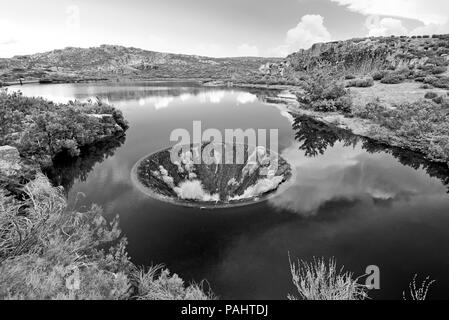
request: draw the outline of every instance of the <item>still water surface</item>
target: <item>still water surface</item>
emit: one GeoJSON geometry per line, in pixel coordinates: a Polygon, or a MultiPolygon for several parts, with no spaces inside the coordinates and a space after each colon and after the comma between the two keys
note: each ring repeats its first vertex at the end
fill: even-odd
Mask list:
{"type": "Polygon", "coordinates": [[[370,292],[371,298],[402,299],[402,293],[416,272],[422,279],[428,275],[437,281],[430,291],[430,298],[446,298],[449,291],[449,200],[448,190],[449,174],[447,167],[426,162],[417,154],[384,147],[354,136],[344,131],[331,129],[306,118],[295,118],[276,107],[263,102],[263,97],[272,93],[202,88],[191,84],[135,83],[118,83],[27,85],[8,89],[22,91],[25,95],[41,96],[59,102],[97,97],[109,101],[122,111],[130,126],[125,139],[104,143],[86,150],[83,157],[61,163],[48,173],[54,181],[66,188],[71,206],[81,208],[96,203],[103,207],[107,218],[119,215],[122,229],[129,241],[129,253],[135,263],[143,265],[163,263],[187,281],[207,279],[214,293],[221,298],[236,299],[285,299],[288,293],[294,293],[289,271],[288,254],[310,261],[314,257],[332,257],[357,275],[363,274],[368,265],[379,265],[381,290],[370,292]],[[140,193],[131,183],[130,172],[136,161],[148,154],[173,144],[169,139],[171,131],[177,128],[191,129],[194,120],[202,120],[203,129],[211,128],[274,129],[279,129],[279,152],[297,169],[293,183],[276,197],[254,205],[237,208],[210,210],[182,207],[157,201],[140,193]]]}

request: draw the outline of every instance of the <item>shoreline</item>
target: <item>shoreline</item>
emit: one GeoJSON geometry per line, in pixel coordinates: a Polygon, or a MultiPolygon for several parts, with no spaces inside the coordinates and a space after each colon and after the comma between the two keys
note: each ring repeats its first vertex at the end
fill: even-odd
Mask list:
{"type": "Polygon", "coordinates": [[[288,112],[296,116],[306,116],[323,123],[326,125],[336,127],[340,129],[348,130],[354,135],[370,139],[379,143],[392,147],[399,148],[419,153],[428,161],[438,163],[449,165],[449,159],[445,159],[443,156],[437,158],[431,156],[424,151],[423,145],[429,143],[426,141],[413,141],[399,136],[393,131],[383,127],[370,120],[357,117],[356,116],[348,117],[343,114],[336,112],[320,112],[301,108],[299,102],[277,96],[277,102],[269,102],[283,107],[288,112]],[[382,134],[377,130],[377,134],[374,130],[383,128],[382,129],[382,134]]]}
{"type": "MultiPolygon", "coordinates": [[[[396,147],[420,153],[427,160],[435,162],[448,164],[449,160],[442,157],[435,157],[431,156],[424,151],[423,144],[429,143],[425,141],[412,141],[399,136],[392,131],[382,127],[382,130],[379,130],[380,126],[372,121],[367,119],[363,119],[355,116],[349,117],[337,112],[320,112],[301,108],[299,102],[294,98],[296,93],[302,89],[298,87],[289,85],[262,84],[240,83],[226,82],[222,80],[201,79],[163,78],[143,79],[131,78],[129,79],[80,79],[47,83],[43,83],[38,80],[23,81],[23,85],[30,84],[87,83],[92,82],[140,82],[138,81],[153,83],[182,83],[190,82],[201,87],[230,88],[253,89],[279,91],[277,95],[272,97],[266,97],[265,103],[274,104],[281,107],[286,111],[297,116],[308,116],[327,125],[351,131],[352,134],[370,139],[375,141],[392,147],[396,147]],[[379,131],[383,131],[380,135],[379,131]]],[[[21,85],[18,82],[12,83],[3,83],[4,86],[21,85]]]]}

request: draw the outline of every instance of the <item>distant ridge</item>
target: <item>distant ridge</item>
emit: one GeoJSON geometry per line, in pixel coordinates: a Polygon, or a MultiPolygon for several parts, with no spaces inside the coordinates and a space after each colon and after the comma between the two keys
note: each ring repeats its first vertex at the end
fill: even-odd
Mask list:
{"type": "Polygon", "coordinates": [[[60,81],[73,79],[130,77],[135,78],[154,78],[229,79],[250,76],[256,73],[261,65],[268,62],[277,62],[281,59],[271,58],[243,57],[233,58],[213,58],[194,55],[163,53],[134,48],[115,45],[103,45],[99,47],[83,48],[68,47],[63,49],[30,55],[18,56],[6,59],[0,59],[0,82],[14,81],[20,78],[27,80],[60,81]]]}

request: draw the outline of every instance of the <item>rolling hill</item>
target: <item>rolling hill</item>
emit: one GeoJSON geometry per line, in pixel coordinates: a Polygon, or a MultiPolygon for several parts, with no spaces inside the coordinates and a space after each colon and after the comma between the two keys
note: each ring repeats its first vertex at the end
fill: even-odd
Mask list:
{"type": "Polygon", "coordinates": [[[24,56],[17,56],[7,59],[0,59],[0,82],[16,81],[21,78],[25,80],[56,81],[64,81],[90,79],[111,79],[127,77],[141,79],[167,79],[171,78],[186,79],[242,79],[257,76],[259,68],[262,64],[280,62],[282,59],[245,57],[235,58],[213,58],[190,55],[174,54],[148,51],[140,49],[113,45],[103,45],[99,47],[85,48],[77,48],[69,47],[64,49],[24,56]]]}

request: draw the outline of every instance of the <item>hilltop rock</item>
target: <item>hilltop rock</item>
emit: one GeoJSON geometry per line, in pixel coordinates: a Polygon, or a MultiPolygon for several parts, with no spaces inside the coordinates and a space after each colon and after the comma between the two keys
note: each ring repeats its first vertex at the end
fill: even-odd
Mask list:
{"type": "Polygon", "coordinates": [[[426,65],[442,65],[449,60],[449,35],[435,35],[431,37],[374,37],[314,44],[310,49],[301,50],[290,55],[282,62],[263,67],[258,71],[281,77],[289,77],[298,72],[310,71],[330,66],[339,67],[347,72],[360,73],[366,73],[378,69],[385,69],[392,70],[404,68],[414,69],[426,65]]]}

